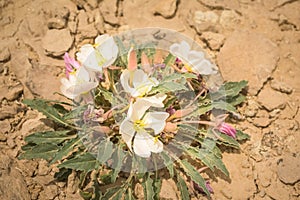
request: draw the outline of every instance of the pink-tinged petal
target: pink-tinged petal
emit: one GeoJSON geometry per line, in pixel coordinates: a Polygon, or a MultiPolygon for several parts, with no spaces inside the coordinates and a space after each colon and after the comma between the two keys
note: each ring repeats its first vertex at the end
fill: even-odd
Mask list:
{"type": "Polygon", "coordinates": [[[77,69],[81,66],[80,65],[75,59],[70,57],[68,53],[65,53],[64,58],[65,65],[66,69],[66,77],[68,78],[70,73],[73,71],[75,70],[73,69],[77,69]]]}

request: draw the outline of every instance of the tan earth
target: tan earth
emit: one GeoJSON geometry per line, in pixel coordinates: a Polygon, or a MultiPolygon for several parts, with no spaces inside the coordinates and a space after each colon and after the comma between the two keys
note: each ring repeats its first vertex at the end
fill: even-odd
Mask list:
{"type": "MultiPolygon", "coordinates": [[[[224,161],[231,175],[227,178],[217,174],[211,180],[211,185],[214,190],[212,198],[218,200],[223,199],[242,200],[246,199],[283,200],[300,199],[300,133],[299,129],[300,115],[299,109],[300,91],[300,0],[151,0],[0,0],[0,35],[1,39],[0,54],[0,199],[5,200],[52,199],[59,200],[70,199],[81,199],[77,191],[75,174],[71,174],[67,182],[59,182],[52,178],[57,168],[48,166],[46,162],[41,160],[31,161],[17,159],[25,136],[33,132],[52,129],[52,124],[44,120],[42,115],[25,107],[20,100],[24,98],[41,97],[51,99],[62,99],[53,92],[59,91],[60,77],[64,77],[64,64],[61,56],[68,50],[72,56],[80,45],[92,41],[99,34],[107,33],[114,34],[130,29],[153,26],[173,29],[190,37],[199,43],[219,66],[225,80],[237,81],[244,79],[249,81],[247,102],[239,109],[244,118],[236,126],[251,135],[251,139],[243,144],[240,151],[225,150],[224,161]]],[[[164,180],[160,199],[180,199],[174,183],[170,180],[164,180]]],[[[205,197],[192,197],[196,199],[208,199],[205,197]]]]}

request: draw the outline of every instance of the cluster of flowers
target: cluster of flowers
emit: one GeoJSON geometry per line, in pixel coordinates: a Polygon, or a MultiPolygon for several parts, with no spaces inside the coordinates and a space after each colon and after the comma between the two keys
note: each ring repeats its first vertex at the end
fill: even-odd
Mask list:
{"type": "MultiPolygon", "coordinates": [[[[163,151],[163,144],[159,138],[159,134],[165,129],[169,128],[167,120],[175,112],[165,111],[150,111],[150,108],[164,108],[165,106],[163,102],[168,95],[161,93],[153,95],[148,95],[152,88],[159,85],[159,81],[154,77],[152,77],[152,69],[149,65],[146,54],[142,53],[141,58],[141,65],[137,64],[137,56],[135,51],[132,47],[128,53],[128,66],[112,66],[120,54],[118,48],[112,36],[106,35],[102,35],[95,38],[95,45],[87,44],[82,46],[76,55],[79,62],[72,58],[66,52],[64,59],[66,66],[66,78],[61,78],[61,92],[67,97],[76,101],[83,99],[86,103],[93,103],[94,98],[91,91],[99,86],[99,82],[105,82],[107,69],[114,69],[121,70],[120,82],[124,90],[129,96],[127,115],[120,125],[119,132],[123,140],[127,145],[129,150],[142,157],[150,157],[152,153],[158,153],[163,151]]],[[[176,63],[180,65],[180,68],[174,69],[182,73],[188,72],[198,75],[209,75],[217,73],[216,67],[208,60],[204,58],[204,53],[192,50],[187,42],[183,41],[180,43],[176,43],[170,46],[169,50],[176,58],[176,63]]],[[[221,132],[222,132],[235,138],[236,131],[233,127],[223,122],[217,122],[214,126],[221,132]]]]}

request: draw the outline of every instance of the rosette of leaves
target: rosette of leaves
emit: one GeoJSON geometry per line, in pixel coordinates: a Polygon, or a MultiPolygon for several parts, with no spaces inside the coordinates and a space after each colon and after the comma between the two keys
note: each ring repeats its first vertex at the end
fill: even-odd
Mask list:
{"type": "MultiPolygon", "coordinates": [[[[37,99],[25,99],[23,103],[42,113],[56,124],[54,131],[38,132],[25,137],[26,144],[22,148],[20,159],[45,159],[51,164],[56,165],[60,169],[55,175],[58,181],[65,181],[72,171],[76,171],[79,181],[78,187],[81,195],[84,199],[137,199],[137,194],[133,193],[137,184],[143,185],[144,199],[159,199],[163,178],[170,178],[174,180],[180,193],[180,199],[190,199],[191,195],[189,183],[193,182],[201,188],[205,195],[210,196],[205,180],[202,175],[204,169],[214,171],[219,171],[229,177],[229,173],[223,162],[220,147],[240,148],[239,141],[249,139],[248,135],[238,130],[236,139],[204,126],[193,126],[187,123],[178,123],[176,134],[165,133],[161,140],[165,144],[164,151],[152,156],[152,162],[149,170],[148,160],[134,155],[127,147],[121,138],[114,117],[108,117],[101,121],[85,123],[84,116],[89,105],[70,104],[56,101],[37,99]],[[164,168],[158,167],[157,163],[163,163],[164,168]],[[166,172],[160,177],[161,171],[166,172]]],[[[180,120],[207,118],[212,111],[222,110],[236,116],[238,112],[235,107],[242,103],[246,97],[240,93],[247,86],[247,81],[225,83],[218,90],[213,92],[208,90],[206,94],[195,100],[178,99],[178,96],[184,96],[188,90],[188,83],[196,92],[205,86],[205,81],[194,74],[190,73],[181,74],[168,72],[169,68],[175,61],[175,57],[170,54],[164,58],[164,67],[156,71],[161,78],[158,86],[152,88],[150,94],[164,93],[168,95],[164,109],[173,108],[193,102],[193,110],[180,120]]],[[[103,87],[100,83],[94,94],[96,107],[101,107],[106,113],[113,105],[124,105],[128,104],[124,96],[120,95],[116,98],[114,83],[118,81],[120,71],[110,70],[111,87],[103,87]]],[[[137,57],[139,61],[143,52],[151,58],[155,53],[155,48],[144,48],[137,50],[137,57]]],[[[126,69],[127,62],[123,55],[116,60],[115,65],[126,69]]],[[[129,50],[124,48],[122,55],[129,50]]],[[[117,114],[122,118],[122,111],[117,114]]]]}

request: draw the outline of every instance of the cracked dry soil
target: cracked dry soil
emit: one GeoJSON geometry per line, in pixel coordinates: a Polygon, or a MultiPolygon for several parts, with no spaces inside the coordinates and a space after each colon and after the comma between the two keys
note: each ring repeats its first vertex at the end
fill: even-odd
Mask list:
{"type": "MultiPolygon", "coordinates": [[[[68,180],[61,182],[54,180],[53,176],[57,169],[49,166],[42,160],[17,160],[25,136],[35,131],[51,130],[53,125],[40,114],[25,107],[20,101],[24,98],[42,97],[52,99],[61,99],[54,92],[59,91],[60,77],[64,77],[64,64],[61,56],[68,50],[72,56],[80,45],[90,42],[99,34],[107,33],[113,34],[130,29],[153,26],[174,29],[196,40],[219,66],[225,80],[237,81],[244,79],[249,81],[247,100],[239,109],[244,118],[235,125],[251,135],[251,139],[243,144],[240,151],[224,150],[224,161],[231,175],[229,179],[218,175],[210,177],[214,192],[212,199],[228,199],[239,200],[250,199],[277,200],[300,199],[300,145],[299,126],[300,116],[299,105],[300,83],[300,0],[221,0],[217,1],[205,0],[101,0],[0,0],[0,35],[1,39],[0,54],[0,199],[6,200],[51,199],[59,200],[72,199],[80,199],[76,185],[78,181],[74,173],[69,176],[68,180]]],[[[164,179],[160,199],[179,199],[174,182],[164,179]]],[[[208,199],[198,194],[192,199],[208,199]]],[[[137,194],[141,188],[136,187],[137,194]]],[[[137,197],[143,200],[143,195],[137,197]]]]}

